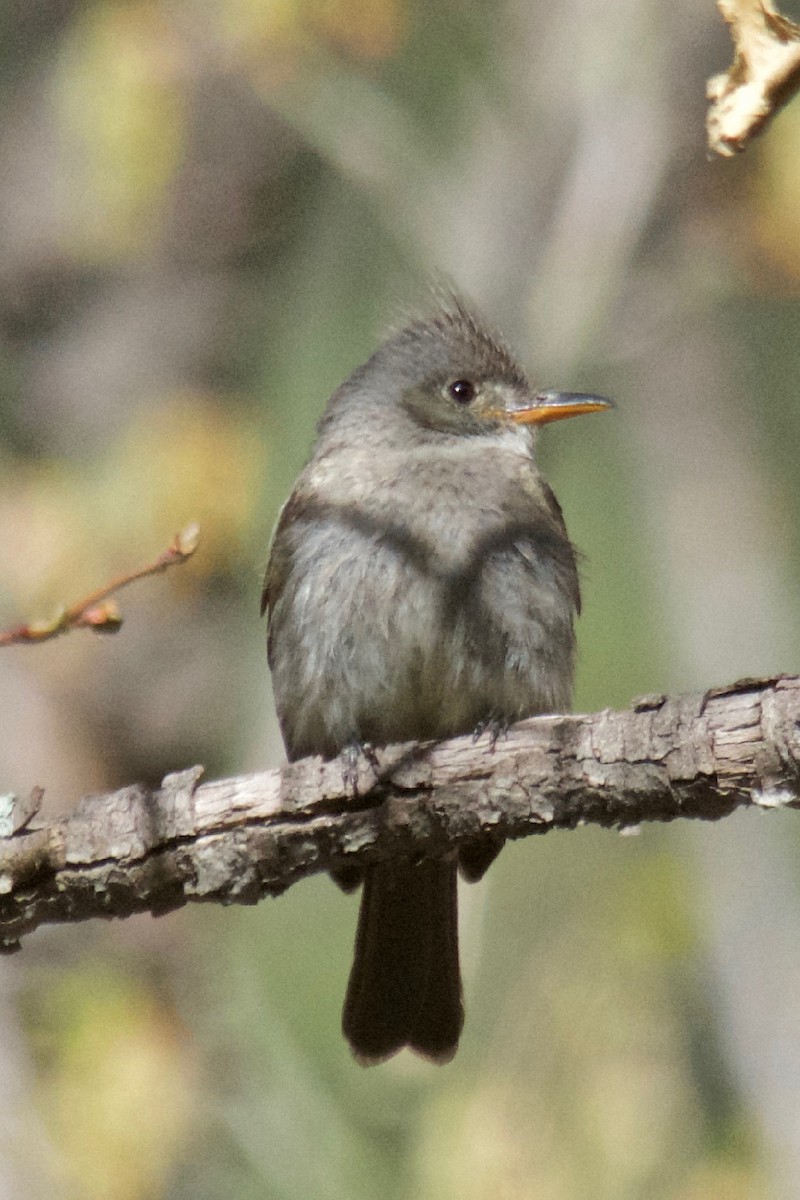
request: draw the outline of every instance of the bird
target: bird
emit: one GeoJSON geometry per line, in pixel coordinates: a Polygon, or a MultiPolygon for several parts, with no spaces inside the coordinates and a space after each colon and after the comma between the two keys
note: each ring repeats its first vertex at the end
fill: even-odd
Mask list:
{"type": "MultiPolygon", "coordinates": [[[[454,291],[386,335],[369,358],[333,393],[318,425],[312,452],[277,520],[263,589],[262,610],[268,617],[268,659],[279,722],[289,761],[411,741],[425,742],[489,730],[489,745],[514,722],[531,715],[562,712],[570,706],[580,592],[576,558],[558,502],[536,465],[537,430],[544,423],[613,407],[603,396],[534,389],[502,336],[454,291]]],[[[384,1061],[405,1047],[435,1063],[449,1062],[456,1053],[464,1018],[458,947],[457,876],[478,880],[503,844],[488,838],[438,859],[383,861],[337,877],[346,889],[364,882],[353,959],[341,1025],[357,1061],[367,1066],[384,1061]]]]}

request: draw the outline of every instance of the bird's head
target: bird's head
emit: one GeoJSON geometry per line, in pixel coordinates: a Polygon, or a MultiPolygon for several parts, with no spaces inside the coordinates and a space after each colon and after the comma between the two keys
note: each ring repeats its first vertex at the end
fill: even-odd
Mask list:
{"type": "Polygon", "coordinates": [[[346,416],[368,421],[372,427],[381,423],[388,432],[399,425],[390,415],[400,419],[400,426],[428,438],[435,435],[478,437],[521,427],[530,432],[544,423],[613,407],[610,401],[595,395],[534,389],[500,336],[484,324],[458,297],[450,295],[431,315],[414,320],[389,335],[364,365],[358,368],[332,399],[320,430],[346,416]]]}

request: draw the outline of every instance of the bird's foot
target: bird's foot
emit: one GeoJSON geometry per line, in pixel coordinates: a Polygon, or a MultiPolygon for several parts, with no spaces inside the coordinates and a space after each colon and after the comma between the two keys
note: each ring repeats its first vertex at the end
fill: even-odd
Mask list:
{"type": "MultiPolygon", "coordinates": [[[[362,742],[354,736],[345,746],[341,753],[343,788],[354,799],[359,799],[359,769],[363,757],[377,780],[380,765],[374,747],[370,743],[362,742]]],[[[363,881],[363,869],[357,866],[343,865],[331,869],[329,873],[334,882],[346,893],[353,892],[363,881]]],[[[366,790],[370,791],[376,780],[372,780],[366,790]]]]}
{"type": "Polygon", "coordinates": [[[371,743],[363,742],[354,737],[347,743],[342,752],[342,775],[344,788],[355,798],[359,796],[359,767],[362,756],[376,776],[380,765],[374,748],[371,743]]]}
{"type": "Polygon", "coordinates": [[[363,869],[355,866],[347,865],[335,868],[331,868],[329,872],[330,876],[340,889],[346,894],[353,892],[363,881],[363,869]]]}
{"type": "Polygon", "coordinates": [[[504,839],[495,838],[490,836],[476,839],[462,844],[459,849],[458,858],[459,871],[463,879],[469,883],[475,883],[481,879],[504,845],[504,839]]]}
{"type": "Polygon", "coordinates": [[[488,733],[489,741],[489,751],[493,752],[499,739],[507,737],[510,725],[509,720],[491,715],[479,722],[473,733],[473,744],[477,743],[484,733],[488,733]]]}

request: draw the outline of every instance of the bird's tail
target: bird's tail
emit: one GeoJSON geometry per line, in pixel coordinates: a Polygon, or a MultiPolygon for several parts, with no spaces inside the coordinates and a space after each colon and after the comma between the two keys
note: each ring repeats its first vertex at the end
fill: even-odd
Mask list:
{"type": "Polygon", "coordinates": [[[438,1063],[448,1062],[455,1053],[463,1023],[463,1011],[458,946],[456,862],[426,860],[415,864],[402,861],[380,864],[365,871],[354,959],[343,1011],[343,1030],[356,1057],[364,1064],[381,1062],[405,1046],[438,1063]]]}

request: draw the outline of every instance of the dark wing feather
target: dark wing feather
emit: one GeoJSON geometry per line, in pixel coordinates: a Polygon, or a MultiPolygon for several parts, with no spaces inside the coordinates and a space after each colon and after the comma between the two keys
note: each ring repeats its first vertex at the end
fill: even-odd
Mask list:
{"type": "Polygon", "coordinates": [[[268,623],[268,635],[267,642],[268,662],[272,663],[274,633],[271,618],[290,573],[293,553],[293,541],[292,530],[296,531],[296,523],[302,519],[307,503],[301,492],[297,488],[283,506],[278,518],[272,540],[270,554],[262,590],[260,611],[262,616],[267,615],[268,623]]]}
{"type": "Polygon", "coordinates": [[[552,488],[542,479],[540,484],[547,507],[545,511],[546,518],[544,532],[549,534],[548,547],[553,555],[563,585],[574,606],[575,613],[580,616],[581,608],[581,597],[577,563],[578,555],[568,536],[561,508],[552,488]]]}

